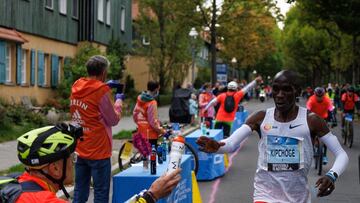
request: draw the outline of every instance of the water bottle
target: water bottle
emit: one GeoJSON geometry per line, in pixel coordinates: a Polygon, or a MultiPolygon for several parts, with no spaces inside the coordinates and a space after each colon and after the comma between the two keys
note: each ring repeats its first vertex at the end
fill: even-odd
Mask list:
{"type": "Polygon", "coordinates": [[[207,132],[206,125],[204,122],[201,122],[200,126],[202,135],[205,136],[207,132]]]}
{"type": "Polygon", "coordinates": [[[168,152],[167,151],[167,144],[169,144],[165,141],[168,139],[164,138],[164,140],[161,145],[162,147],[162,151],[163,149],[162,154],[162,161],[165,162],[166,162],[166,157],[168,152]]]}
{"type": "Polygon", "coordinates": [[[169,164],[167,169],[167,173],[170,173],[180,167],[182,155],[183,154],[185,149],[185,144],[184,146],[185,141],[184,137],[180,136],[178,136],[174,138],[172,142],[170,155],[169,159],[169,164]]]}
{"type": "Polygon", "coordinates": [[[148,172],[149,168],[149,161],[148,156],[143,156],[142,160],[143,162],[143,170],[144,172],[148,172]]]}
{"type": "Polygon", "coordinates": [[[157,151],[158,163],[161,164],[163,163],[163,154],[162,156],[163,150],[161,144],[159,147],[158,145],[157,151]]]}
{"type": "MultiPolygon", "coordinates": [[[[164,145],[166,149],[165,148],[166,152],[166,155],[169,154],[171,147],[170,145],[169,147],[169,142],[167,138],[165,138],[164,141],[165,144],[164,145]]],[[[165,159],[166,161],[166,158],[165,159]]]]}
{"type": "Polygon", "coordinates": [[[154,144],[152,147],[152,152],[150,156],[150,171],[151,169],[150,173],[153,175],[156,174],[156,150],[154,144]]]}

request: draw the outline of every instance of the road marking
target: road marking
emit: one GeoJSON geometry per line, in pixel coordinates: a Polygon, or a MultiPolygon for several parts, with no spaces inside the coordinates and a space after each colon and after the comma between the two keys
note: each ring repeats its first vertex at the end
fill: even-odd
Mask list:
{"type": "MultiPolygon", "coordinates": [[[[215,201],[218,189],[221,182],[221,178],[220,178],[216,180],[212,186],[212,192],[210,198],[209,203],[215,203],[215,201]]],[[[225,173],[230,169],[232,165],[232,161],[234,157],[238,154],[244,144],[247,140],[247,137],[240,145],[240,146],[234,153],[233,152],[229,158],[229,166],[226,170],[225,173]]]]}

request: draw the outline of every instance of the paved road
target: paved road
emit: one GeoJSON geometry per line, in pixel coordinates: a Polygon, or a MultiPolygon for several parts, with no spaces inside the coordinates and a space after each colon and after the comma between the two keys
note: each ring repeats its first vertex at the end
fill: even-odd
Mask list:
{"type": "MultiPolygon", "coordinates": [[[[258,154],[257,149],[257,145],[259,138],[255,132],[252,137],[250,136],[237,155],[234,156],[231,167],[225,176],[216,180],[208,182],[200,182],[199,185],[203,202],[242,202],[247,203],[252,202],[253,188],[253,182],[257,159],[258,154]],[[220,182],[218,188],[214,186],[217,181],[220,182]]],[[[360,188],[358,170],[358,163],[357,158],[360,153],[360,137],[356,136],[353,148],[351,149],[344,147],[350,158],[349,166],[342,176],[338,180],[336,184],[336,189],[331,196],[320,198],[313,197],[311,202],[325,202],[329,203],[336,202],[347,202],[351,203],[360,202],[360,188]]],[[[255,101],[250,102],[244,107],[251,113],[256,110],[263,109],[273,106],[273,101],[269,100],[268,102],[262,103],[255,101]]],[[[316,181],[319,177],[316,175],[316,171],[312,168],[308,175],[310,187],[313,187],[316,181]]],[[[324,166],[324,171],[328,171],[334,160],[333,156],[328,152],[330,164],[324,166]]],[[[360,123],[358,120],[355,125],[355,133],[359,136],[360,129],[360,123]]],[[[332,130],[340,139],[340,130],[339,127],[332,130]]],[[[304,105],[304,101],[300,101],[300,105],[304,105]]]]}

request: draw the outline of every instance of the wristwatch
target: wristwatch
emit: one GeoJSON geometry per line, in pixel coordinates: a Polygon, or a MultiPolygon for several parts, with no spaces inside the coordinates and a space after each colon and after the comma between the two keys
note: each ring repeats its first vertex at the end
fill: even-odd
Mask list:
{"type": "Polygon", "coordinates": [[[333,181],[331,182],[335,182],[338,177],[338,175],[335,171],[331,170],[324,175],[328,177],[333,181]]]}

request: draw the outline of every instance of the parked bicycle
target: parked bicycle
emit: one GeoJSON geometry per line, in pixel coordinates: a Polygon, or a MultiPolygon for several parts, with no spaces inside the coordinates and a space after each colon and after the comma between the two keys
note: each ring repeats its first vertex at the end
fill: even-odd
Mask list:
{"type": "Polygon", "coordinates": [[[348,146],[350,148],[352,147],[353,141],[353,132],[354,128],[353,123],[354,115],[350,113],[346,113],[345,115],[345,119],[344,128],[342,131],[342,136],[343,144],[348,146]]]}
{"type": "MultiPolygon", "coordinates": [[[[142,161],[143,157],[139,151],[135,146],[134,148],[133,141],[131,140],[126,140],[121,146],[119,151],[118,160],[119,167],[120,171],[124,170],[130,167],[132,166],[130,165],[136,164],[142,161]]],[[[191,165],[195,175],[197,174],[199,165],[198,156],[196,152],[190,144],[185,142],[185,154],[190,155],[191,157],[192,164],[191,165]]],[[[172,139],[176,136],[175,135],[171,129],[171,126],[165,124],[165,125],[162,126],[167,129],[168,129],[168,131],[164,136],[163,134],[162,139],[165,137],[169,140],[168,147],[169,150],[170,148],[172,139]]]]}

